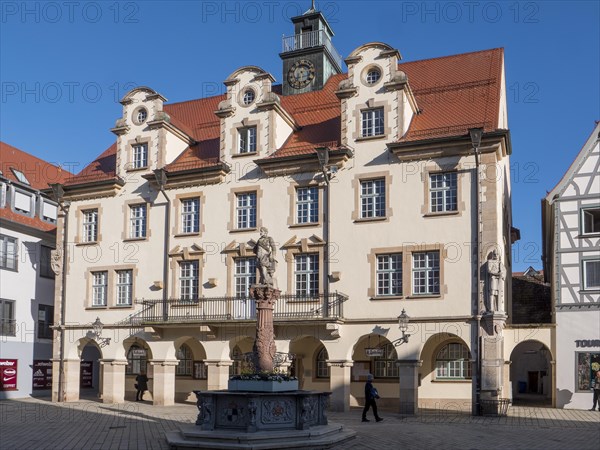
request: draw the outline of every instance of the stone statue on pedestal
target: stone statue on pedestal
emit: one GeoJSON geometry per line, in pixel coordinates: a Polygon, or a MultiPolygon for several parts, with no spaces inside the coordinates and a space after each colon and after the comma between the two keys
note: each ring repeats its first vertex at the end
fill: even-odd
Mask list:
{"type": "Polygon", "coordinates": [[[506,277],[506,271],[499,255],[495,249],[491,255],[486,264],[487,280],[486,305],[486,312],[490,313],[497,312],[504,313],[504,281],[506,277]]]}
{"type": "Polygon", "coordinates": [[[259,283],[265,285],[272,287],[276,285],[273,276],[275,272],[277,261],[275,260],[276,248],[273,238],[268,236],[268,229],[262,226],[259,231],[260,232],[260,236],[254,248],[254,253],[256,254],[257,260],[256,261],[260,276],[259,283]]]}

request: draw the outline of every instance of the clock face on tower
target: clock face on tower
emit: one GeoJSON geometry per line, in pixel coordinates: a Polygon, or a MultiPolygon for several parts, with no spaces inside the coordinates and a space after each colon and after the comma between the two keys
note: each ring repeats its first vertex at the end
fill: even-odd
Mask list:
{"type": "Polygon", "coordinates": [[[311,83],[315,76],[315,68],[311,61],[305,60],[300,60],[293,64],[288,72],[288,80],[289,84],[292,88],[299,89],[306,87],[307,85],[311,83]]]}

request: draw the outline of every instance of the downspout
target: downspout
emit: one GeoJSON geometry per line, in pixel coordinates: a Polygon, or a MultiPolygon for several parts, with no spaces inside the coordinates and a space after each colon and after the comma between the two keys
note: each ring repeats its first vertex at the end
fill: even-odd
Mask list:
{"type": "Polygon", "coordinates": [[[165,191],[164,187],[166,184],[166,173],[164,169],[156,169],[154,172],[159,190],[163,195],[166,201],[165,210],[165,220],[163,258],[163,284],[162,307],[162,316],[165,323],[168,319],[168,312],[169,262],[170,234],[170,220],[171,202],[165,191]]]}
{"type": "Polygon", "coordinates": [[[329,317],[329,304],[330,282],[330,274],[329,270],[330,264],[329,258],[330,234],[330,179],[329,174],[324,172],[326,182],[325,191],[325,202],[324,209],[325,213],[324,222],[324,238],[325,242],[324,255],[324,274],[325,278],[324,283],[324,317],[329,317]]]}

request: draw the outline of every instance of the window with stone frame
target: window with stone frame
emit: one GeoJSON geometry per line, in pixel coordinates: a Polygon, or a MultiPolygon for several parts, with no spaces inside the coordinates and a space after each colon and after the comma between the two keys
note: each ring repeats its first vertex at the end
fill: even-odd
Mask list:
{"type": "Polygon", "coordinates": [[[256,192],[236,193],[236,229],[243,229],[256,228],[257,220],[257,196],[256,192]]]}
{"type": "Polygon", "coordinates": [[[51,253],[53,249],[50,246],[40,245],[40,258],[39,262],[40,274],[41,277],[55,279],[55,274],[51,267],[51,253]]]}
{"type": "Polygon", "coordinates": [[[392,254],[377,255],[377,266],[376,270],[377,280],[377,296],[398,296],[402,295],[402,253],[394,253],[392,254]]]}
{"type": "Polygon", "coordinates": [[[315,253],[309,254],[296,254],[294,257],[295,293],[297,296],[312,297],[319,295],[319,255],[315,253]]]}
{"type": "Polygon", "coordinates": [[[147,371],[147,350],[144,348],[136,344],[132,344],[127,354],[127,359],[126,374],[135,375],[139,374],[143,372],[146,373],[147,371]]]}
{"type": "Polygon", "coordinates": [[[399,378],[399,369],[397,363],[398,359],[395,347],[390,343],[389,343],[382,346],[384,355],[375,357],[373,363],[373,374],[375,378],[399,378]]]}
{"type": "Polygon", "coordinates": [[[416,252],[412,254],[412,278],[413,282],[412,291],[413,295],[436,295],[440,294],[440,251],[431,251],[429,252],[416,252]]]}
{"type": "Polygon", "coordinates": [[[100,271],[91,273],[92,279],[92,306],[97,307],[103,306],[107,306],[108,275],[108,271],[100,271]]]}
{"type": "Polygon", "coordinates": [[[238,152],[241,154],[248,153],[252,153],[256,152],[257,143],[256,139],[257,133],[257,126],[252,126],[250,127],[244,127],[238,129],[238,152]]]}
{"type": "Polygon", "coordinates": [[[384,134],[384,107],[362,110],[361,113],[361,137],[379,136],[384,134]]]}
{"type": "Polygon", "coordinates": [[[179,283],[180,299],[183,301],[190,301],[197,300],[199,295],[199,264],[198,260],[188,261],[184,260],[179,262],[179,283]]]}
{"type": "Polygon", "coordinates": [[[296,188],[296,224],[318,223],[319,219],[319,191],[317,187],[312,186],[310,187],[300,187],[296,188]]]}
{"type": "Polygon", "coordinates": [[[148,143],[142,143],[140,144],[134,144],[132,147],[132,167],[135,169],[147,168],[148,164],[148,143]]]}
{"type": "Polygon", "coordinates": [[[128,306],[132,305],[133,283],[133,272],[130,268],[126,270],[117,270],[116,273],[117,282],[116,287],[116,302],[117,306],[128,306]]]}
{"type": "Polygon", "coordinates": [[[429,178],[430,212],[448,212],[457,211],[458,207],[457,192],[457,172],[446,172],[442,173],[436,173],[430,174],[429,178]]]}
{"type": "Polygon", "coordinates": [[[318,352],[316,358],[315,364],[316,370],[315,369],[316,378],[330,378],[330,368],[327,363],[327,361],[329,358],[328,353],[324,345],[318,352]]]}
{"type": "Polygon", "coordinates": [[[371,218],[386,217],[386,193],[385,178],[377,178],[379,179],[361,180],[360,183],[360,218],[364,219],[371,218]]]}
{"type": "Polygon", "coordinates": [[[130,205],[130,233],[129,237],[133,239],[145,238],[147,234],[147,206],[144,202],[144,204],[140,204],[130,205]]]}
{"type": "Polygon", "coordinates": [[[459,343],[450,343],[443,346],[438,352],[435,359],[435,373],[436,379],[470,379],[472,375],[470,357],[470,353],[466,345],[459,343]]]}
{"type": "Polygon", "coordinates": [[[235,296],[238,298],[247,298],[249,295],[249,289],[251,285],[256,283],[256,258],[252,257],[248,258],[235,258],[235,269],[234,274],[235,296]]]}
{"type": "Polygon", "coordinates": [[[178,365],[176,367],[176,376],[192,376],[193,364],[193,353],[190,347],[186,344],[182,344],[176,352],[176,356],[179,361],[178,365]]]}
{"type": "Polygon", "coordinates": [[[198,233],[200,228],[200,199],[196,197],[197,198],[187,198],[181,200],[181,233],[184,234],[198,233]]]}
{"type": "Polygon", "coordinates": [[[82,241],[86,243],[95,242],[98,240],[98,209],[89,209],[82,211],[83,218],[82,241]]]}

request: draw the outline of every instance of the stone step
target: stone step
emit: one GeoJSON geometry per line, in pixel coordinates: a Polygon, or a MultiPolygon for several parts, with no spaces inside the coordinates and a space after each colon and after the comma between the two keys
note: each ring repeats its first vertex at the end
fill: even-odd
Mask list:
{"type": "Polygon", "coordinates": [[[356,434],[353,430],[346,429],[342,426],[337,424],[330,424],[325,426],[317,426],[307,430],[283,430],[263,431],[252,433],[219,430],[209,431],[204,431],[193,425],[181,427],[181,431],[172,431],[166,433],[167,442],[172,449],[183,448],[212,449],[247,449],[260,450],[288,448],[293,449],[323,449],[330,448],[348,440],[355,438],[356,434]]]}

